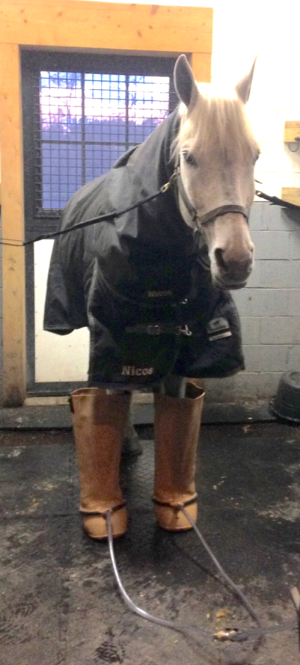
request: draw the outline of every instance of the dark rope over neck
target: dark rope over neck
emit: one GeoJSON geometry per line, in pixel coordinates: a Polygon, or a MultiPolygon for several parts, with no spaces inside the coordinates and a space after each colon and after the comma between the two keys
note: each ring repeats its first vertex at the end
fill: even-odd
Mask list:
{"type": "Polygon", "coordinates": [[[98,223],[105,221],[113,221],[117,218],[153,200],[158,197],[169,189],[173,175],[171,178],[169,182],[164,184],[157,192],[147,197],[141,201],[122,210],[104,214],[84,221],[62,230],[46,234],[42,234],[31,240],[24,241],[14,240],[10,242],[2,242],[0,244],[12,246],[26,246],[38,241],[47,239],[51,239],[92,225],[98,223]]]}
{"type": "MultiPolygon", "coordinates": [[[[53,239],[59,236],[105,221],[112,222],[123,215],[136,209],[145,204],[154,200],[168,191],[176,183],[181,195],[184,193],[184,202],[189,212],[192,212],[193,221],[199,219],[196,211],[187,204],[187,198],[181,183],[180,170],[177,165],[168,182],[161,186],[159,190],[153,194],[148,196],[144,199],[120,211],[114,211],[86,220],[68,228],[45,234],[42,234],[30,240],[24,241],[15,239],[0,241],[0,245],[15,247],[24,247],[41,240],[53,239]]],[[[271,204],[280,206],[286,208],[300,211],[300,206],[281,199],[275,196],[270,196],[259,190],[255,190],[255,195],[266,200],[271,204]]],[[[211,212],[202,221],[202,225],[200,220],[200,226],[205,224],[211,221],[215,218],[216,214],[212,217],[212,213],[217,213],[221,214],[227,211],[225,208],[245,214],[239,206],[224,206],[211,212]]],[[[178,190],[177,192],[177,200],[178,198],[178,190]]]]}

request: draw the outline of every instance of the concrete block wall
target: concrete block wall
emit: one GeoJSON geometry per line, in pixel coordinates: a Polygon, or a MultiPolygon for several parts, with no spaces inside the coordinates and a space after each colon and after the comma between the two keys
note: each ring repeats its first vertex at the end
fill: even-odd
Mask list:
{"type": "Polygon", "coordinates": [[[241,318],[243,346],[245,358],[246,370],[238,375],[224,380],[212,380],[206,382],[207,396],[210,401],[228,401],[249,400],[270,398],[276,391],[282,372],[294,370],[300,371],[300,213],[294,213],[266,203],[255,202],[252,208],[250,219],[251,236],[256,246],[256,258],[254,270],[245,289],[232,293],[241,318]]]}

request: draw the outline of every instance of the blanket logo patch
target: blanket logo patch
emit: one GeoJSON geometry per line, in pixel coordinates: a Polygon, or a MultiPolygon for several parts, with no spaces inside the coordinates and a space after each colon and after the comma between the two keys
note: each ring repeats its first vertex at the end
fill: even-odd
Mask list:
{"type": "Polygon", "coordinates": [[[138,367],[130,365],[127,365],[122,367],[122,375],[125,376],[146,376],[153,375],[154,371],[154,367],[138,367]]]}
{"type": "Polygon", "coordinates": [[[227,320],[223,317],[219,317],[211,320],[207,326],[207,330],[209,341],[215,341],[232,336],[232,332],[230,330],[229,324],[227,320]]]}

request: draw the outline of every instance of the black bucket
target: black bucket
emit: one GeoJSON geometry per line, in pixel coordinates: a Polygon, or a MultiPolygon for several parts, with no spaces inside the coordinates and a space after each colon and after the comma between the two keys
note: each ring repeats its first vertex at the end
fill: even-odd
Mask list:
{"type": "Polygon", "coordinates": [[[292,371],[284,374],[280,379],[276,395],[270,401],[270,407],[273,413],[282,419],[295,423],[300,423],[300,371],[292,371]]]}

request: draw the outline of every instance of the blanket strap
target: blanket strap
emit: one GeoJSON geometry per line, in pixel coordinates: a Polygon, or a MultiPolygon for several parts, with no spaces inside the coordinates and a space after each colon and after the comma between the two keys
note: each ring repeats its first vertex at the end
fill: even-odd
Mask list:
{"type": "Polygon", "coordinates": [[[151,336],[158,336],[162,334],[171,334],[187,336],[192,336],[192,332],[189,328],[187,324],[181,325],[175,325],[171,323],[160,323],[156,324],[139,324],[132,326],[127,326],[124,331],[129,334],[147,334],[151,336]]]}

